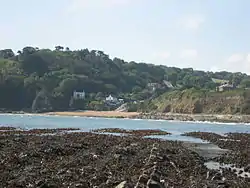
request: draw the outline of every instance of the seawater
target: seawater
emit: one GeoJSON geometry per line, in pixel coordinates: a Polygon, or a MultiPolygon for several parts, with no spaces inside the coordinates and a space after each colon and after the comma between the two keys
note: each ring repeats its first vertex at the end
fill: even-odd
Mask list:
{"type": "Polygon", "coordinates": [[[94,118],[71,116],[54,116],[44,115],[22,114],[0,114],[0,126],[9,126],[16,127],[27,130],[32,129],[41,129],[68,128],[79,128],[83,131],[89,131],[94,129],[105,128],[112,128],[135,129],[160,129],[168,132],[173,135],[155,136],[154,137],[166,139],[171,140],[177,140],[195,142],[199,143],[204,142],[200,139],[185,136],[181,136],[181,134],[189,132],[199,131],[204,132],[211,132],[223,135],[223,134],[231,132],[250,133],[250,124],[231,124],[215,123],[201,122],[203,123],[195,122],[166,121],[164,120],[142,120],[124,119],[102,118],[94,118]]]}

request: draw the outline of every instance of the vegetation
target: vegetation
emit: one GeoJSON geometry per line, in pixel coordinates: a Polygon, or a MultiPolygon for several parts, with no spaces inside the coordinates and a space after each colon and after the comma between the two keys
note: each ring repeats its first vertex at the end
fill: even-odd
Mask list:
{"type": "MultiPolygon", "coordinates": [[[[16,54],[10,49],[0,50],[0,109],[5,110],[21,110],[38,112],[43,111],[57,111],[73,109],[85,109],[104,110],[109,109],[103,102],[104,97],[111,94],[124,99],[133,105],[133,101],[147,101],[145,102],[138,102],[138,106],[132,105],[133,110],[145,108],[149,110],[154,110],[160,107],[152,104],[152,100],[159,100],[164,97],[166,91],[168,96],[175,96],[182,97],[182,91],[191,91],[190,88],[194,88],[198,91],[197,95],[206,95],[206,91],[214,91],[219,84],[218,80],[226,80],[235,85],[243,88],[250,87],[250,79],[248,75],[240,73],[220,72],[211,72],[197,71],[190,68],[181,69],[173,67],[159,66],[144,63],[128,62],[118,58],[110,59],[108,55],[101,51],[84,49],[71,51],[68,47],[56,46],[54,50],[46,49],[40,49],[28,46],[20,50],[16,54]],[[88,98],[84,101],[75,101],[72,97],[73,90],[84,90],[88,98]],[[162,86],[154,90],[148,87],[148,83],[157,83],[162,86]],[[174,87],[177,92],[163,84],[163,80],[169,81],[174,87]]],[[[186,98],[192,94],[196,98],[196,93],[186,93],[186,98]]]]}
{"type": "Polygon", "coordinates": [[[219,92],[213,91],[196,89],[192,88],[193,89],[179,90],[173,91],[164,93],[164,94],[158,97],[153,100],[148,100],[142,104],[144,106],[138,106],[136,110],[144,112],[151,112],[153,111],[158,112],[189,113],[195,113],[218,114],[250,114],[250,90],[238,89],[223,92],[219,92]]]}

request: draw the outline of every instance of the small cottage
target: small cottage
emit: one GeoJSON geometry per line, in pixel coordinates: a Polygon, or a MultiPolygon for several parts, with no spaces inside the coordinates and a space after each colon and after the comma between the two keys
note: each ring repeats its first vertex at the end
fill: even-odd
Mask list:
{"type": "Polygon", "coordinates": [[[117,106],[117,105],[125,103],[124,102],[124,100],[123,99],[119,99],[115,97],[111,96],[113,95],[108,95],[110,96],[106,97],[105,102],[107,105],[113,106],[117,106]]]}
{"type": "Polygon", "coordinates": [[[112,96],[113,95],[108,95],[110,96],[106,97],[105,101],[106,99],[106,102],[118,102],[118,99],[117,98],[112,96]]]}
{"type": "Polygon", "coordinates": [[[82,91],[74,91],[73,94],[73,98],[76,99],[85,99],[85,91],[84,90],[82,91]]]}
{"type": "Polygon", "coordinates": [[[221,92],[224,91],[228,91],[234,89],[234,86],[230,84],[224,84],[220,86],[216,89],[221,92]]]}

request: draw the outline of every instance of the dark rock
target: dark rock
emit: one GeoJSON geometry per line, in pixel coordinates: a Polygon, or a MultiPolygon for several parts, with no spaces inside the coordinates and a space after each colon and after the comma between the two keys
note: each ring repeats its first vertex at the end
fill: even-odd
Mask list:
{"type": "Polygon", "coordinates": [[[44,181],[40,180],[37,180],[35,183],[37,187],[38,187],[44,184],[44,181]]]}
{"type": "Polygon", "coordinates": [[[250,165],[248,165],[244,168],[244,172],[250,172],[250,165]]]}
{"type": "Polygon", "coordinates": [[[148,180],[149,177],[145,174],[142,174],[139,178],[139,183],[146,184],[148,180]]]}
{"type": "Polygon", "coordinates": [[[162,184],[153,180],[149,180],[147,184],[147,188],[163,188],[163,186],[161,185],[162,184]]]}

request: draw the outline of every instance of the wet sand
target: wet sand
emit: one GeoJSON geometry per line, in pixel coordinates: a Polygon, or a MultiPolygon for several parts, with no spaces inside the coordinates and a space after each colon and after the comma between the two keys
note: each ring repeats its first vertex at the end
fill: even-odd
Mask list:
{"type": "MultiPolygon", "coordinates": [[[[61,132],[66,130],[52,131],[54,135],[46,134],[49,130],[35,130],[25,134],[10,134],[14,130],[5,128],[0,135],[0,187],[57,187],[108,188],[114,188],[119,184],[123,182],[127,188],[142,187],[146,185],[162,188],[167,187],[183,188],[188,187],[215,187],[240,187],[245,188],[250,187],[250,179],[237,177],[234,173],[226,169],[222,171],[212,169],[208,169],[204,164],[210,160],[215,160],[205,154],[206,158],[191,148],[197,148],[197,144],[183,145],[183,142],[167,141],[156,139],[144,138],[139,136],[137,131],[135,135],[125,136],[104,135],[95,133],[76,132],[72,133],[61,132]]],[[[247,166],[248,162],[248,155],[236,154],[232,152],[230,162],[242,165],[243,169],[248,170],[247,166]],[[236,156],[241,156],[244,162],[239,164],[236,156]]],[[[231,134],[230,139],[239,140],[243,143],[250,145],[247,134],[231,134]]],[[[217,142],[224,142],[229,144],[218,144],[228,149],[236,146],[244,152],[248,146],[240,146],[236,144],[240,142],[224,141],[217,142]]],[[[210,136],[200,133],[191,133],[194,135],[206,135],[201,137],[210,141],[209,137],[219,140],[220,138],[214,135],[210,136]]],[[[225,158],[226,154],[222,154],[222,157],[216,156],[217,160],[225,163],[230,161],[225,158]]],[[[144,130],[140,135],[146,134],[144,130]]]]}

